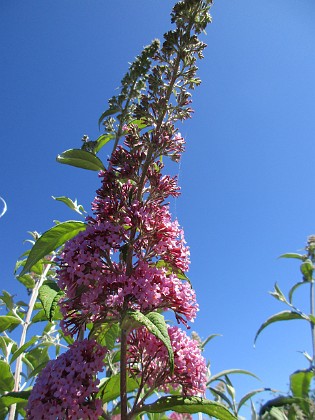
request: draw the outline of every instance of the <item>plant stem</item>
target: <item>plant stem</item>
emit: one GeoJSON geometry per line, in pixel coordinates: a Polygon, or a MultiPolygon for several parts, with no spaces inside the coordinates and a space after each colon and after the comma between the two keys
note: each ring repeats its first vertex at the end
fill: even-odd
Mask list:
{"type": "MultiPolygon", "coordinates": [[[[315,317],[315,308],[314,301],[315,295],[314,284],[314,280],[312,280],[310,284],[310,312],[313,317],[315,317]]],[[[311,325],[312,341],[313,354],[312,357],[312,367],[314,370],[315,364],[315,325],[313,321],[314,320],[311,320],[310,325],[311,325]]]]}
{"type": "MultiPolygon", "coordinates": [[[[33,288],[29,303],[28,308],[25,319],[22,325],[22,331],[20,340],[19,347],[20,348],[25,344],[26,340],[27,331],[31,323],[32,313],[38,296],[38,292],[44,281],[51,266],[49,263],[45,268],[41,276],[33,288]]],[[[13,391],[18,392],[20,388],[21,377],[22,369],[22,365],[23,353],[21,353],[16,360],[14,380],[15,383],[13,391]]],[[[9,413],[9,420],[15,420],[16,404],[12,404],[10,408],[9,413]]]]}
{"type": "Polygon", "coordinates": [[[121,408],[121,420],[126,420],[127,418],[127,362],[127,331],[122,325],[121,332],[121,344],[120,367],[120,388],[121,408]]]}

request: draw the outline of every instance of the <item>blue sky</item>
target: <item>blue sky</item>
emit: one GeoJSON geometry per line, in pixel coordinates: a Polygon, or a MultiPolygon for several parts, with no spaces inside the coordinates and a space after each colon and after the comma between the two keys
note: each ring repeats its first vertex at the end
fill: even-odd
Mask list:
{"type": "MultiPolygon", "coordinates": [[[[173,213],[184,228],[192,259],[190,277],[196,290],[200,306],[199,316],[193,327],[203,337],[213,333],[223,334],[208,345],[206,356],[210,359],[213,373],[230,368],[250,369],[261,378],[261,382],[245,377],[235,378],[239,398],[248,390],[265,386],[287,391],[289,373],[308,366],[298,350],[312,352],[308,324],[299,321],[275,325],[263,332],[254,350],[253,339],[261,323],[272,314],[286,308],[268,295],[276,280],[285,292],[300,278],[298,262],[276,259],[281,254],[302,248],[308,235],[315,233],[314,111],[315,97],[315,6],[313,0],[220,0],[212,8],[213,22],[207,32],[205,58],[200,64],[201,87],[193,94],[194,117],[179,128],[187,142],[187,150],[178,170],[182,194],[173,207],[173,213]]],[[[28,247],[22,244],[29,230],[46,231],[56,220],[68,220],[76,217],[64,206],[49,197],[65,195],[75,198],[88,209],[99,184],[98,174],[58,164],[55,160],[57,154],[69,148],[80,147],[83,133],[95,139],[99,134],[97,121],[131,61],[153,38],[160,38],[169,27],[169,13],[174,1],[142,0],[109,2],[105,0],[55,0],[35,1],[0,0],[0,79],[0,103],[1,135],[0,195],[7,201],[8,211],[0,221],[0,287],[12,292],[23,293],[12,274],[16,259],[28,247]]],[[[306,289],[296,292],[300,306],[308,304],[306,289]]],[[[105,160],[109,149],[101,155],[105,160]]]]}

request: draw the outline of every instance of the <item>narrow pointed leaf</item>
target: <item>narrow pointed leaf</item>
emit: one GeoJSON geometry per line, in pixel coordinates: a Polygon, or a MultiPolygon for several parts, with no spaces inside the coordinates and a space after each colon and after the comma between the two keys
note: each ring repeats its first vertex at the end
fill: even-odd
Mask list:
{"type": "Polygon", "coordinates": [[[128,311],[128,316],[135,321],[143,325],[154,335],[163,342],[168,352],[169,358],[170,367],[170,371],[173,372],[174,368],[174,355],[170,339],[168,332],[167,325],[163,316],[156,312],[152,312],[148,314],[144,315],[139,311],[132,311],[128,311]]]}
{"type": "Polygon", "coordinates": [[[69,149],[57,156],[56,160],[60,163],[81,168],[84,169],[96,171],[104,170],[105,168],[101,160],[96,156],[92,153],[81,149],[69,149]]]}
{"type": "Polygon", "coordinates": [[[7,394],[0,397],[0,403],[7,407],[11,406],[13,404],[23,403],[27,404],[31,391],[32,390],[27,390],[29,391],[12,392],[8,392],[7,394]]]}
{"type": "Polygon", "coordinates": [[[168,397],[163,397],[151,404],[145,405],[143,406],[141,411],[144,412],[159,413],[167,411],[174,411],[180,413],[188,413],[192,414],[199,413],[203,413],[221,420],[235,420],[236,418],[225,406],[219,403],[201,398],[192,396],[188,397],[180,396],[166,396],[168,397]]]}
{"type": "Polygon", "coordinates": [[[100,126],[103,120],[107,117],[115,114],[121,111],[119,108],[111,108],[103,112],[100,118],[99,119],[99,126],[100,126]]]}
{"type": "Polygon", "coordinates": [[[287,254],[283,254],[278,257],[281,258],[293,258],[303,260],[305,259],[305,256],[302,255],[297,253],[285,253],[287,254]]]}
{"type": "Polygon", "coordinates": [[[261,389],[254,390],[248,393],[242,397],[238,404],[238,412],[242,406],[251,398],[257,394],[263,392],[270,391],[268,392],[273,391],[269,388],[259,388],[261,389]]]}
{"type": "Polygon", "coordinates": [[[63,202],[65,204],[71,209],[82,215],[84,213],[86,213],[82,205],[78,205],[77,200],[73,201],[73,200],[65,196],[56,197],[52,196],[53,199],[57,201],[63,202]]]}
{"type": "Polygon", "coordinates": [[[288,295],[289,297],[289,302],[292,303],[293,295],[294,293],[297,289],[298,288],[302,285],[308,284],[307,282],[301,281],[303,282],[299,282],[294,285],[290,290],[288,295]]]}
{"type": "Polygon", "coordinates": [[[114,139],[116,137],[112,134],[102,134],[96,141],[96,145],[94,149],[95,153],[98,153],[109,141],[114,139]]]}
{"type": "Polygon", "coordinates": [[[214,334],[210,335],[202,342],[200,346],[203,351],[205,347],[213,338],[221,336],[221,334],[214,334]]]}
{"type": "Polygon", "coordinates": [[[36,342],[38,341],[39,337],[37,336],[33,336],[32,338],[16,351],[14,353],[10,361],[10,365],[11,364],[15,361],[18,356],[30,347],[36,342]]]}
{"type": "Polygon", "coordinates": [[[232,403],[227,396],[223,392],[216,388],[210,387],[209,386],[209,390],[215,397],[217,396],[223,400],[232,411],[234,407],[232,403]]]}
{"type": "Polygon", "coordinates": [[[54,319],[56,310],[59,309],[58,304],[59,301],[64,294],[64,292],[60,290],[56,282],[52,281],[45,281],[41,287],[40,287],[38,296],[43,306],[44,311],[47,318],[50,322],[54,319]]]}
{"type": "Polygon", "coordinates": [[[281,312],[276,314],[267,319],[260,327],[256,335],[254,340],[254,344],[255,344],[258,337],[263,330],[268,326],[273,323],[281,321],[298,320],[305,320],[309,321],[309,317],[305,316],[304,316],[293,311],[283,311],[281,312]]]}
{"type": "Polygon", "coordinates": [[[207,384],[208,385],[213,382],[225,376],[232,374],[243,374],[251,376],[259,380],[259,379],[256,375],[249,371],[240,369],[227,369],[229,370],[224,370],[210,377],[210,379],[207,384]]]}
{"type": "Polygon", "coordinates": [[[86,228],[86,224],[80,221],[67,221],[59,224],[53,227],[41,235],[32,248],[22,271],[20,274],[22,276],[30,271],[33,266],[40,260],[61,246],[66,242],[75,236],[81,231],[84,231],[86,228]]]}

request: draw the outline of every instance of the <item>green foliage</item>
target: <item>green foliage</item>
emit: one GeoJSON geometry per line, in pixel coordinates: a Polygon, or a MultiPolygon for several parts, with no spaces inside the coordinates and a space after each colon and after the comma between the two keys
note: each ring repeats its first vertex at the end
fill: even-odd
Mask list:
{"type": "Polygon", "coordinates": [[[144,405],[141,410],[141,412],[158,413],[162,413],[166,411],[174,411],[180,413],[188,413],[192,414],[199,413],[203,413],[221,420],[233,420],[238,419],[234,415],[230,413],[228,409],[219,403],[198,397],[171,396],[167,396],[161,398],[155,402],[151,404],[144,405]]]}
{"type": "Polygon", "coordinates": [[[77,235],[80,231],[84,231],[86,227],[85,223],[78,221],[66,221],[55,226],[50,229],[40,236],[35,243],[31,250],[21,273],[20,272],[20,276],[22,276],[30,271],[34,269],[35,264],[48,255],[53,251],[54,251],[64,244],[67,241],[77,235]]]}
{"type": "Polygon", "coordinates": [[[38,296],[41,302],[46,316],[49,321],[53,321],[55,319],[61,319],[58,304],[59,301],[64,294],[57,285],[55,281],[46,280],[40,288],[38,294],[38,296]]]}
{"type": "Polygon", "coordinates": [[[104,170],[105,168],[101,160],[91,152],[80,149],[71,149],[65,151],[57,156],[56,160],[60,163],[65,164],[76,167],[89,170],[96,171],[104,170]]]}
{"type": "Polygon", "coordinates": [[[67,205],[67,206],[81,215],[86,212],[83,207],[82,205],[78,205],[76,198],[74,201],[69,198],[64,196],[58,197],[56,197],[52,196],[52,197],[54,200],[62,202],[67,205]]]}

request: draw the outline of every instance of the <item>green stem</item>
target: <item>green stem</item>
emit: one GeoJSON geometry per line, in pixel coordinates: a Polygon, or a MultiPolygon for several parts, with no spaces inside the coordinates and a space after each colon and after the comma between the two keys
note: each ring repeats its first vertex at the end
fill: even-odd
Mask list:
{"type": "MultiPolygon", "coordinates": [[[[51,264],[48,264],[42,274],[32,291],[27,313],[22,325],[22,331],[19,346],[20,349],[25,343],[26,341],[27,332],[31,322],[32,315],[37,298],[39,289],[42,285],[44,281],[51,266],[51,264]]],[[[13,391],[17,393],[20,389],[22,366],[23,353],[18,356],[16,360],[15,372],[14,379],[15,383],[13,391]]],[[[14,404],[10,406],[9,416],[9,420],[15,420],[16,405],[14,404]]]]}
{"type": "Polygon", "coordinates": [[[120,389],[121,409],[121,420],[126,420],[128,416],[127,413],[127,331],[122,325],[121,332],[121,347],[120,352],[121,350],[120,359],[120,389]]]}
{"type": "MultiPolygon", "coordinates": [[[[310,284],[310,311],[312,316],[314,317],[315,315],[315,306],[314,301],[315,295],[314,284],[314,280],[312,280],[310,284]]],[[[312,368],[314,368],[315,366],[315,325],[313,321],[311,319],[310,326],[311,324],[312,343],[313,352],[312,359],[312,368]]]]}

